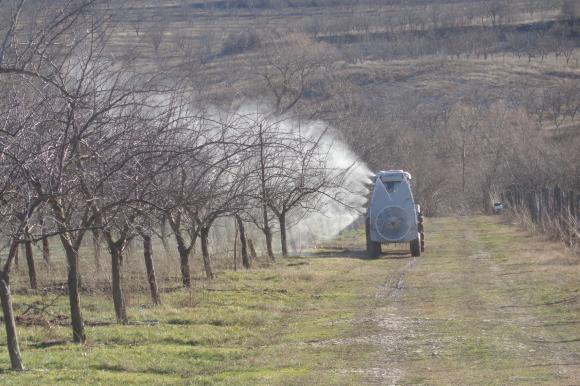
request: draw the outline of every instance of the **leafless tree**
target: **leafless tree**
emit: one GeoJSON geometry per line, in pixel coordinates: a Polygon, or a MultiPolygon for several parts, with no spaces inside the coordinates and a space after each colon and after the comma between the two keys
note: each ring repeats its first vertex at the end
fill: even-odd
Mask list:
{"type": "Polygon", "coordinates": [[[162,18],[152,23],[148,28],[146,33],[146,37],[150,42],[156,54],[164,40],[165,34],[168,27],[168,22],[166,18],[162,18]]]}
{"type": "Polygon", "coordinates": [[[141,237],[143,242],[143,254],[146,271],[147,279],[149,286],[151,297],[154,304],[157,305],[161,304],[161,299],[159,289],[158,287],[156,274],[154,266],[153,249],[152,237],[155,233],[155,223],[151,216],[147,216],[146,219],[150,221],[144,221],[137,229],[137,231],[141,237]]]}
{"type": "Polygon", "coordinates": [[[266,47],[265,53],[259,58],[255,66],[255,76],[262,80],[264,89],[272,98],[274,106],[274,113],[280,116],[290,111],[304,98],[307,93],[317,93],[317,85],[313,81],[316,76],[322,76],[326,74],[325,70],[333,63],[337,55],[335,51],[327,44],[314,42],[306,36],[301,34],[295,34],[283,40],[276,38],[264,43],[266,47]]]}
{"type": "MultiPolygon", "coordinates": [[[[2,2],[3,16],[9,15],[7,26],[2,32],[0,51],[0,76],[16,75],[40,89],[45,85],[45,104],[51,97],[49,108],[39,110],[58,111],[53,116],[70,123],[75,120],[75,115],[66,114],[62,101],[73,93],[63,75],[71,72],[71,59],[77,52],[77,47],[91,37],[99,34],[100,28],[104,25],[106,17],[96,18],[88,13],[97,2],[96,0],[70,0],[56,1],[45,7],[38,7],[38,3],[29,3],[21,0],[13,4],[2,2]]],[[[69,126],[65,124],[65,136],[58,136],[60,143],[51,142],[46,140],[58,131],[56,121],[48,122],[45,118],[39,126],[46,131],[34,133],[41,141],[37,142],[38,163],[26,175],[27,183],[34,187],[37,196],[46,198],[54,214],[57,229],[66,253],[69,272],[68,279],[74,342],[84,342],[85,338],[83,321],[81,313],[78,283],[78,252],[84,233],[91,221],[89,212],[78,210],[73,204],[77,198],[70,194],[70,184],[75,184],[64,176],[71,159],[69,151],[78,148],[78,137],[73,136],[69,126]]]]}
{"type": "Polygon", "coordinates": [[[480,122],[481,112],[478,107],[472,104],[457,104],[454,108],[454,112],[452,113],[451,124],[454,128],[453,133],[457,134],[456,143],[456,147],[459,153],[459,157],[461,170],[461,188],[462,192],[466,192],[466,183],[467,169],[470,156],[470,151],[473,147],[474,141],[477,137],[480,126],[480,122]]]}
{"type": "MultiPolygon", "coordinates": [[[[24,366],[21,359],[12,304],[10,288],[10,274],[12,264],[17,256],[19,243],[27,242],[27,256],[31,257],[31,244],[33,237],[34,213],[46,200],[46,196],[38,193],[34,181],[29,177],[38,171],[36,160],[39,155],[37,143],[35,141],[35,128],[42,113],[30,90],[24,87],[15,87],[21,79],[15,75],[0,77],[1,93],[3,102],[0,106],[0,168],[0,234],[9,241],[6,258],[0,271],[0,295],[7,337],[7,343],[12,369],[23,370],[24,366]]],[[[36,288],[36,275],[29,268],[31,286],[36,288]]],[[[40,105],[44,102],[41,97],[40,105]]]]}
{"type": "Polygon", "coordinates": [[[266,245],[269,258],[273,258],[271,214],[274,215],[280,230],[282,256],[288,256],[287,239],[287,232],[289,225],[289,215],[300,210],[313,212],[320,209],[320,197],[338,200],[342,178],[349,168],[338,170],[329,161],[328,156],[331,146],[327,130],[305,128],[284,119],[274,120],[266,115],[258,113],[245,116],[251,123],[248,127],[254,145],[250,150],[250,160],[253,166],[250,183],[255,186],[253,197],[255,201],[254,208],[249,214],[253,221],[263,232],[266,238],[266,245]],[[261,207],[261,217],[256,215],[259,211],[261,207]]]}
{"type": "Polygon", "coordinates": [[[198,203],[198,197],[205,189],[204,182],[206,165],[211,165],[211,146],[214,141],[219,140],[203,118],[191,111],[191,107],[187,102],[179,101],[173,109],[169,122],[172,122],[175,145],[179,150],[170,160],[172,167],[167,173],[159,177],[157,183],[160,187],[160,194],[156,199],[154,204],[159,211],[162,219],[166,220],[170,227],[176,242],[180,260],[182,282],[185,287],[190,287],[191,283],[189,259],[196,244],[199,234],[197,219],[198,203]]]}

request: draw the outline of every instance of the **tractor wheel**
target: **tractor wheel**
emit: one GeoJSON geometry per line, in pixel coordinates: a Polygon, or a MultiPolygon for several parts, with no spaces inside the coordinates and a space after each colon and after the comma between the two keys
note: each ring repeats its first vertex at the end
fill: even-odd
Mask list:
{"type": "Polygon", "coordinates": [[[422,212],[418,212],[418,227],[420,243],[420,251],[424,253],[425,247],[424,228],[424,221],[422,212]]]}
{"type": "Polygon", "coordinates": [[[378,258],[381,253],[381,243],[372,241],[370,235],[370,220],[371,219],[367,218],[365,223],[366,243],[367,255],[368,257],[373,259],[378,258]]]}
{"type": "Polygon", "coordinates": [[[421,254],[421,245],[420,236],[418,235],[419,237],[416,239],[411,241],[410,243],[410,247],[411,255],[414,257],[419,257],[421,254]]]}

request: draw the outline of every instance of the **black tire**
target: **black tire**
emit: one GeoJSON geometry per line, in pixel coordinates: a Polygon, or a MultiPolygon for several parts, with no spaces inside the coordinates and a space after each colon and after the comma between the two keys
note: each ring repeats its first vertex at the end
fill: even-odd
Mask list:
{"type": "Polygon", "coordinates": [[[381,243],[372,241],[370,235],[370,219],[367,217],[365,224],[366,241],[367,257],[373,259],[375,259],[379,257],[381,253],[381,243]]]}
{"type": "Polygon", "coordinates": [[[421,256],[421,245],[420,238],[418,238],[416,239],[411,241],[410,244],[410,248],[411,254],[413,257],[417,257],[421,256]]]}
{"type": "Polygon", "coordinates": [[[425,251],[425,247],[424,228],[424,221],[422,212],[418,212],[418,227],[420,243],[420,251],[423,252],[425,251]]]}

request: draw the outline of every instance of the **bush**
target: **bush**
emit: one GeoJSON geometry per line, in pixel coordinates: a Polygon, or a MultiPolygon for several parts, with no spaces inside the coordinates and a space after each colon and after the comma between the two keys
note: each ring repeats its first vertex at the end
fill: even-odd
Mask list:
{"type": "Polygon", "coordinates": [[[240,32],[235,32],[229,33],[223,42],[222,47],[222,54],[227,55],[236,54],[259,47],[261,41],[259,35],[254,31],[244,31],[240,32]]]}

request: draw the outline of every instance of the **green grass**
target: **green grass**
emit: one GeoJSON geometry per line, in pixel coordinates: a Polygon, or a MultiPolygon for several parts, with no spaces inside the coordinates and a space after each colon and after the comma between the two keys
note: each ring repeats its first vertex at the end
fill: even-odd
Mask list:
{"type": "MultiPolygon", "coordinates": [[[[365,298],[371,294],[372,285],[380,282],[381,276],[378,272],[366,269],[364,261],[353,259],[292,258],[267,268],[244,272],[223,272],[213,282],[197,282],[193,290],[181,290],[162,294],[163,306],[151,307],[146,293],[130,294],[129,316],[133,324],[126,326],[115,325],[112,305],[108,294],[99,292],[82,295],[83,314],[88,323],[107,322],[111,324],[87,327],[88,342],[84,345],[65,343],[42,348],[37,343],[70,340],[70,329],[67,325],[19,326],[22,352],[27,371],[23,373],[7,371],[0,376],[3,384],[112,384],[264,384],[356,384],[358,375],[342,371],[368,360],[374,352],[365,345],[354,344],[350,347],[316,344],[329,340],[351,337],[358,333],[352,322],[365,298]]],[[[18,291],[14,299],[17,316],[33,302],[54,302],[43,316],[48,320],[68,317],[67,296],[44,295],[18,291]]],[[[10,368],[3,336],[0,340],[0,368],[10,368]]]]}
{"type": "MultiPolygon", "coordinates": [[[[196,278],[193,290],[173,290],[162,294],[163,306],[152,307],[146,291],[128,291],[130,326],[116,325],[112,304],[108,291],[93,290],[81,296],[89,341],[84,345],[70,344],[70,328],[66,325],[18,326],[24,362],[29,370],[19,374],[6,370],[0,376],[1,384],[106,384],[282,385],[425,384],[574,384],[580,377],[579,288],[580,263],[557,243],[544,242],[506,223],[499,217],[430,218],[427,223],[427,253],[415,260],[400,246],[382,248],[387,253],[377,260],[360,260],[365,237],[360,231],[352,231],[307,252],[309,257],[292,257],[263,268],[241,272],[221,271],[213,282],[196,278]],[[49,345],[64,340],[65,344],[49,345]]],[[[44,295],[24,290],[25,273],[21,272],[14,301],[17,316],[34,302],[51,305],[44,316],[48,321],[68,318],[67,297],[53,294],[44,295]]],[[[8,369],[9,363],[3,335],[0,339],[0,368],[8,369]]]]}
{"type": "Polygon", "coordinates": [[[417,262],[417,266],[405,274],[405,291],[399,300],[390,299],[387,309],[393,312],[393,306],[413,332],[397,355],[404,376],[398,381],[402,384],[572,384],[579,374],[580,367],[578,354],[580,348],[578,322],[580,315],[578,304],[578,262],[569,257],[554,261],[555,255],[567,256],[561,246],[535,239],[529,235],[503,223],[500,218],[484,217],[466,217],[450,219],[432,219],[429,228],[439,230],[428,234],[429,253],[417,262]],[[558,304],[561,299],[571,301],[558,304]]]}

